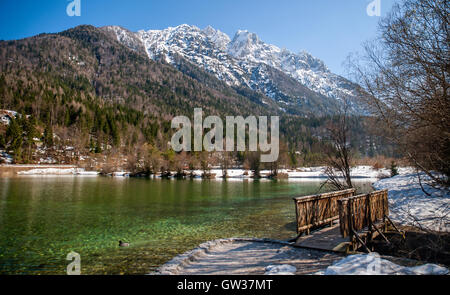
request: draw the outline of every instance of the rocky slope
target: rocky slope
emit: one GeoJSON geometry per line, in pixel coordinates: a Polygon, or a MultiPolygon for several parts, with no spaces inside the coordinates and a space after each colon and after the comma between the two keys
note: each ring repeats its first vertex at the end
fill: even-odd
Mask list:
{"type": "Polygon", "coordinates": [[[362,106],[358,101],[356,92],[357,86],[344,78],[331,72],[323,62],[304,51],[297,54],[262,41],[256,34],[243,30],[239,30],[232,39],[224,33],[209,26],[204,29],[184,24],[176,27],[172,27],[162,30],[139,31],[134,33],[120,27],[105,27],[104,29],[115,33],[121,43],[136,50],[145,50],[149,58],[155,60],[161,60],[180,68],[180,59],[184,62],[188,62],[212,74],[220,80],[233,87],[245,87],[263,94],[270,98],[278,104],[280,110],[288,113],[305,115],[310,114],[330,114],[335,112],[345,98],[350,102],[352,111],[360,114],[364,113],[362,106]]]}

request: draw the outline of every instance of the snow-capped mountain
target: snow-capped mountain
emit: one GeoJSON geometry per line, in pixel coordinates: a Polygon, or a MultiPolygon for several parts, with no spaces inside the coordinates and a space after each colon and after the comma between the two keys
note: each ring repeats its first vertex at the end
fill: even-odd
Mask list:
{"type": "Polygon", "coordinates": [[[214,75],[220,80],[233,87],[247,87],[264,94],[280,104],[280,109],[296,113],[307,105],[314,108],[321,107],[320,113],[332,113],[343,98],[350,98],[354,112],[362,112],[356,100],[356,85],[342,77],[331,72],[323,62],[304,51],[297,54],[264,42],[254,33],[243,30],[239,30],[232,39],[224,33],[209,26],[204,29],[184,24],[176,27],[172,27],[162,30],[139,31],[134,33],[120,27],[105,27],[109,30],[114,32],[121,43],[136,50],[143,46],[150,59],[157,60],[163,60],[168,63],[177,66],[180,57],[214,75]]]}

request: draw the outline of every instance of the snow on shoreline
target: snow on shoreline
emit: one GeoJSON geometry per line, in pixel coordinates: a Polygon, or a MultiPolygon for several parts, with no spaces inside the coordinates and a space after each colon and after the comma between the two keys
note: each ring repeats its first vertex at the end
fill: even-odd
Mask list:
{"type": "MultiPolygon", "coordinates": [[[[28,170],[20,171],[16,174],[23,175],[73,175],[90,176],[99,175],[100,171],[86,171],[82,168],[78,168],[74,166],[66,165],[59,165],[57,168],[53,165],[2,165],[7,167],[35,168],[28,170]]],[[[293,180],[322,181],[327,178],[324,165],[317,167],[305,167],[294,169],[281,169],[277,172],[288,175],[288,179],[293,180]]],[[[375,169],[370,166],[356,166],[351,169],[351,174],[354,181],[364,181],[371,180],[375,181],[380,178],[388,177],[390,173],[389,169],[375,169]]],[[[252,172],[241,168],[227,170],[227,178],[230,180],[252,179],[252,172]]],[[[215,175],[214,179],[222,179],[223,171],[216,167],[210,170],[211,174],[215,175]]],[[[123,171],[117,171],[109,174],[112,176],[121,177],[128,177],[131,173],[123,171]]],[[[410,173],[414,170],[408,166],[398,169],[401,174],[410,173]]],[[[193,173],[196,178],[200,179],[203,172],[202,170],[194,170],[193,173]]],[[[261,177],[266,177],[270,175],[270,170],[260,170],[261,177]]],[[[158,174],[150,176],[153,178],[159,178],[162,176],[158,174]]],[[[175,172],[173,172],[170,178],[174,178],[175,172]]]]}
{"type": "Polygon", "coordinates": [[[295,275],[297,268],[294,266],[287,264],[284,264],[280,265],[270,265],[265,268],[265,275],[295,275]]]}
{"type": "Polygon", "coordinates": [[[449,270],[447,268],[434,264],[425,264],[413,267],[407,267],[396,264],[388,260],[381,258],[378,253],[373,252],[368,254],[357,254],[348,256],[328,267],[323,271],[316,273],[322,275],[445,275],[449,274],[449,270]]]}
{"type": "MultiPolygon", "coordinates": [[[[73,166],[50,167],[43,165],[28,165],[24,166],[19,166],[25,168],[36,168],[30,170],[17,172],[20,175],[98,175],[100,172],[92,171],[86,171],[81,168],[77,168],[73,166]]],[[[294,169],[280,169],[279,173],[287,174],[289,179],[325,180],[328,176],[324,173],[325,167],[321,166],[319,167],[310,167],[294,169]]],[[[357,166],[352,168],[351,172],[352,176],[356,181],[359,179],[376,179],[382,176],[386,177],[390,174],[388,169],[374,169],[370,166],[357,166]]],[[[228,169],[227,174],[229,179],[251,179],[252,172],[244,169],[228,169]]],[[[221,169],[215,168],[210,170],[210,174],[215,174],[215,179],[222,179],[223,173],[221,169]]],[[[130,174],[122,171],[112,172],[112,176],[127,176],[130,174]]],[[[193,173],[199,179],[204,172],[201,170],[194,170],[193,173]]],[[[263,177],[270,174],[270,170],[263,170],[260,172],[263,177]]],[[[410,168],[399,168],[400,171],[410,171],[410,168]]],[[[153,175],[152,177],[160,178],[160,175],[153,175]]],[[[173,176],[176,172],[172,172],[173,176]]]]}
{"type": "Polygon", "coordinates": [[[95,176],[99,174],[97,171],[85,171],[85,169],[81,168],[36,168],[38,169],[33,169],[25,171],[20,171],[16,173],[19,175],[71,175],[90,176],[95,176]]]}
{"type": "Polygon", "coordinates": [[[193,249],[176,256],[149,274],[154,275],[264,275],[281,275],[304,274],[313,274],[329,266],[342,258],[341,254],[327,252],[310,249],[295,247],[290,243],[283,241],[269,239],[253,238],[236,238],[238,237],[213,240],[205,242],[193,249]]]}
{"type": "Polygon", "coordinates": [[[418,226],[428,230],[441,231],[450,232],[450,195],[449,191],[438,190],[426,184],[427,178],[423,174],[421,177],[424,188],[432,196],[427,196],[422,190],[419,183],[418,177],[416,173],[407,173],[384,179],[377,181],[373,185],[376,190],[388,189],[389,193],[389,204],[390,216],[394,222],[404,225],[418,226]]]}
{"type": "MultiPolygon", "coordinates": [[[[327,178],[325,171],[326,167],[322,166],[316,167],[302,167],[295,169],[282,169],[278,170],[278,173],[287,174],[289,179],[296,179],[317,180],[322,181],[327,178]]],[[[379,169],[375,169],[371,166],[356,166],[351,169],[351,175],[354,181],[362,180],[373,179],[374,181],[382,177],[389,177],[390,173],[390,170],[385,168],[379,169]]],[[[249,170],[242,169],[227,169],[227,179],[252,179],[252,172],[249,170]],[[244,175],[246,171],[248,175],[244,175]]],[[[222,179],[223,173],[221,169],[217,168],[210,169],[210,174],[215,174],[215,179],[222,179]]],[[[410,167],[403,167],[398,169],[400,173],[408,173],[414,170],[410,167]]],[[[201,170],[194,170],[193,173],[199,179],[204,172],[201,170]]],[[[261,170],[260,172],[261,176],[266,177],[270,174],[270,170],[261,170]]],[[[171,173],[175,175],[175,172],[171,173]]],[[[159,175],[154,177],[160,177],[159,175]]]]}
{"type": "Polygon", "coordinates": [[[176,256],[149,274],[154,275],[180,275],[237,274],[246,275],[250,274],[279,275],[298,275],[302,274],[317,275],[448,275],[450,270],[442,266],[435,264],[426,264],[410,267],[399,265],[391,261],[389,256],[381,256],[377,253],[349,255],[345,257],[341,254],[297,247],[287,242],[277,240],[250,238],[230,238],[209,241],[202,243],[198,247],[176,256]]]}
{"type": "MultiPolygon", "coordinates": [[[[322,179],[327,178],[325,171],[326,167],[322,166],[317,167],[303,167],[295,169],[281,169],[277,172],[287,174],[289,178],[299,178],[322,179]]],[[[361,178],[371,178],[375,179],[381,176],[389,176],[389,169],[380,169],[378,170],[374,169],[370,166],[356,166],[351,169],[351,173],[352,177],[356,179],[361,178]]],[[[249,175],[243,175],[246,170],[242,169],[229,169],[227,172],[229,178],[251,178],[251,171],[247,171],[249,175]]],[[[216,178],[221,178],[223,174],[221,169],[212,169],[211,172],[212,174],[216,174],[216,178]]],[[[260,173],[263,176],[268,176],[271,172],[268,170],[261,170],[260,173]]],[[[200,176],[203,172],[200,170],[194,170],[194,174],[200,176]]],[[[410,168],[400,168],[403,169],[410,170],[410,168]]]]}

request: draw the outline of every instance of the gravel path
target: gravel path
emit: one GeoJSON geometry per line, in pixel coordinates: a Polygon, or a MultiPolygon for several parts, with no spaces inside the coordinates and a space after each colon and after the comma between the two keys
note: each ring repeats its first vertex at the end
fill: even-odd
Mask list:
{"type": "Polygon", "coordinates": [[[266,266],[288,264],[297,267],[296,275],[311,274],[324,269],[334,262],[343,258],[343,255],[294,247],[287,242],[262,239],[246,239],[233,238],[212,241],[204,243],[195,249],[179,255],[159,268],[154,274],[177,275],[264,275],[266,266]]]}

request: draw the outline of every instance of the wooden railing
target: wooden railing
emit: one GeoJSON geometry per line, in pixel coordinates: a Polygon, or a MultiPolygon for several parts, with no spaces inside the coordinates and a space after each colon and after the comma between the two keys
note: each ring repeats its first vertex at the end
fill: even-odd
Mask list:
{"type": "Polygon", "coordinates": [[[311,228],[325,225],[339,219],[339,213],[338,200],[350,197],[354,195],[356,190],[354,188],[345,190],[308,196],[298,197],[294,198],[296,209],[297,233],[302,235],[305,231],[308,235],[311,228]]]}
{"type": "Polygon", "coordinates": [[[371,193],[345,198],[338,200],[340,228],[341,234],[344,237],[352,237],[360,230],[367,228],[371,231],[378,230],[375,224],[380,221],[384,222],[389,214],[388,203],[388,190],[382,190],[380,191],[375,191],[371,193]]]}

